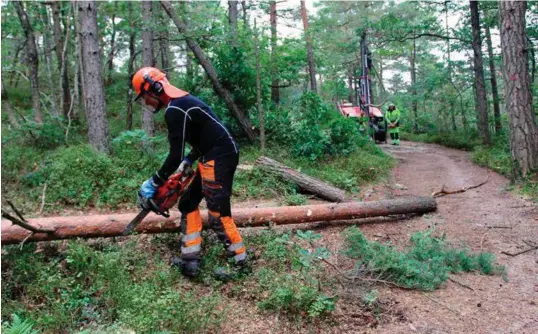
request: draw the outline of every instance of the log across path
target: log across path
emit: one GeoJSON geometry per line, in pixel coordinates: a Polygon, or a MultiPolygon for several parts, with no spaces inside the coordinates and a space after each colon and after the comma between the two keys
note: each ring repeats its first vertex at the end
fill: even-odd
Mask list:
{"type": "Polygon", "coordinates": [[[333,202],[344,202],[348,200],[345,191],[320,180],[307,175],[267,157],[262,156],[257,159],[255,164],[266,170],[271,172],[286,180],[294,183],[301,189],[316,195],[320,198],[333,202]]]}
{"type": "MultiPolygon", "coordinates": [[[[234,218],[239,227],[250,227],[263,226],[271,223],[276,225],[293,224],[339,220],[346,220],[398,214],[423,213],[435,211],[437,206],[434,197],[405,197],[396,199],[367,202],[353,202],[298,206],[271,207],[267,208],[239,208],[233,210],[234,218]]],[[[24,241],[40,241],[79,238],[111,237],[120,236],[128,223],[134,218],[136,213],[120,214],[60,217],[35,218],[28,221],[31,225],[45,229],[50,229],[54,231],[50,233],[34,233],[21,227],[13,225],[10,221],[3,219],[1,223],[1,237],[2,245],[14,244],[24,241]]],[[[165,218],[151,213],[135,230],[139,233],[162,233],[179,232],[179,212],[173,211],[170,218],[165,218]]],[[[207,212],[202,212],[205,225],[207,222],[207,212]]]]}

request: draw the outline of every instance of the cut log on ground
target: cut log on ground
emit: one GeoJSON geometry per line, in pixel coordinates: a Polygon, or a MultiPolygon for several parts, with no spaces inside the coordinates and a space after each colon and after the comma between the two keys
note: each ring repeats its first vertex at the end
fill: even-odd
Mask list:
{"type": "MultiPolygon", "coordinates": [[[[400,214],[421,213],[436,211],[436,200],[431,197],[407,197],[398,199],[366,202],[352,202],[289,207],[245,208],[233,210],[234,219],[239,227],[255,227],[270,224],[278,225],[353,219],[400,214]]],[[[121,236],[126,225],[137,215],[129,212],[128,214],[37,218],[28,220],[28,224],[55,231],[51,233],[35,233],[21,227],[13,225],[9,220],[1,220],[1,235],[2,245],[15,244],[24,241],[41,241],[78,238],[112,237],[121,236]]],[[[173,211],[169,219],[151,213],[137,228],[136,232],[149,234],[179,232],[179,212],[173,211]]],[[[204,224],[207,224],[207,212],[202,212],[204,224]]]]}
{"type": "MultiPolygon", "coordinates": [[[[372,202],[352,202],[337,204],[329,204],[288,207],[274,207],[249,209],[247,208],[234,210],[234,217],[239,227],[252,227],[263,226],[271,223],[275,225],[296,224],[312,222],[335,221],[411,213],[424,213],[435,211],[436,207],[435,199],[428,197],[407,197],[401,199],[372,202]]],[[[2,244],[13,244],[28,238],[27,241],[39,241],[78,238],[107,237],[120,236],[125,226],[134,218],[135,214],[127,214],[39,218],[30,220],[29,224],[36,225],[49,233],[35,233],[29,237],[30,231],[16,226],[11,226],[9,220],[2,220],[2,244]]],[[[151,214],[140,224],[136,231],[140,233],[160,233],[179,232],[178,220],[179,212],[171,212],[171,218],[166,218],[151,214]]],[[[203,213],[204,223],[206,224],[207,213],[203,213]]]]}
{"type": "Polygon", "coordinates": [[[321,198],[334,202],[344,202],[349,199],[347,198],[344,190],[335,187],[317,179],[309,176],[267,157],[261,156],[256,160],[256,164],[262,168],[274,173],[286,180],[295,183],[300,188],[321,198]]]}

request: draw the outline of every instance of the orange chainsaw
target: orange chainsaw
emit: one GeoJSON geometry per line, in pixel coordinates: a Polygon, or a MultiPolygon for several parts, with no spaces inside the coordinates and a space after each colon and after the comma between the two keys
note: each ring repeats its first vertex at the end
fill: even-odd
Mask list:
{"type": "MultiPolygon", "coordinates": [[[[175,205],[188,187],[196,174],[195,172],[187,176],[182,172],[172,175],[163,185],[158,188],[154,197],[147,200],[147,205],[150,209],[143,209],[126,227],[122,233],[124,236],[129,235],[148,214],[152,211],[167,218],[170,217],[169,209],[175,205]]],[[[139,193],[140,200],[144,202],[144,200],[139,193]]]]}

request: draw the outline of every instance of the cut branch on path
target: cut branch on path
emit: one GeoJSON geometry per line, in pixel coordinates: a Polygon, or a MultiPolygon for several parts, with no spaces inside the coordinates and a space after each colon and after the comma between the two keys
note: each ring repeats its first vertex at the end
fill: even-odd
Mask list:
{"type": "Polygon", "coordinates": [[[444,183],[440,190],[432,193],[431,197],[442,197],[442,196],[454,194],[461,193],[468,191],[468,190],[477,188],[485,184],[489,181],[490,176],[490,172],[485,180],[478,184],[471,186],[464,187],[460,189],[451,191],[449,190],[445,190],[445,185],[444,183]]]}

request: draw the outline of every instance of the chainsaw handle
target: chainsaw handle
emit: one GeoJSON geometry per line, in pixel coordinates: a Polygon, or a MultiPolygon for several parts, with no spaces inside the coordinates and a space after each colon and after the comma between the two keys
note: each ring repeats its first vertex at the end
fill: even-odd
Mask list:
{"type": "Polygon", "coordinates": [[[159,215],[161,215],[165,217],[165,218],[169,218],[170,217],[169,210],[163,211],[160,210],[158,205],[157,205],[153,199],[149,199],[149,202],[152,208],[150,209],[154,212],[159,215]]]}

